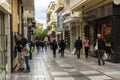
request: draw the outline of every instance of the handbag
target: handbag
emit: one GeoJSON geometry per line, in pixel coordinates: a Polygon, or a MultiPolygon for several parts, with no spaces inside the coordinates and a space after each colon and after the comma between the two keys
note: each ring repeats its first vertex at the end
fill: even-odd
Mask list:
{"type": "Polygon", "coordinates": [[[102,58],[103,60],[107,60],[108,58],[108,56],[106,52],[104,52],[104,54],[102,58]]]}

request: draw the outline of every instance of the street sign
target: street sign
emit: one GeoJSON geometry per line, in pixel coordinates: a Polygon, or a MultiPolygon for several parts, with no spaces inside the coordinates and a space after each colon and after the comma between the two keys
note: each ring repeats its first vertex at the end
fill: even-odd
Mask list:
{"type": "Polygon", "coordinates": [[[120,0],[113,0],[113,2],[115,5],[119,5],[120,4],[120,0]]]}

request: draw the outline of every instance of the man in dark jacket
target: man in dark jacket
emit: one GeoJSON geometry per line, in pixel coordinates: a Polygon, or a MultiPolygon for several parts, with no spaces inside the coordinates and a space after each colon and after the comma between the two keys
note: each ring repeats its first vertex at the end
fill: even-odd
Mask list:
{"type": "Polygon", "coordinates": [[[97,34],[97,39],[95,43],[96,44],[98,45],[97,55],[98,59],[98,65],[101,65],[101,60],[104,66],[105,62],[102,57],[103,57],[105,50],[105,42],[102,38],[101,34],[97,34]]]}
{"type": "Polygon", "coordinates": [[[54,39],[51,45],[52,45],[53,55],[53,57],[56,57],[56,51],[58,47],[56,40],[54,39]]]}
{"type": "Polygon", "coordinates": [[[75,45],[77,56],[77,58],[80,58],[80,51],[82,47],[82,41],[79,36],[77,41],[76,39],[75,45]]]}
{"type": "Polygon", "coordinates": [[[61,40],[60,44],[59,44],[61,52],[61,56],[64,57],[64,52],[66,45],[64,41],[65,40],[61,40]]]}

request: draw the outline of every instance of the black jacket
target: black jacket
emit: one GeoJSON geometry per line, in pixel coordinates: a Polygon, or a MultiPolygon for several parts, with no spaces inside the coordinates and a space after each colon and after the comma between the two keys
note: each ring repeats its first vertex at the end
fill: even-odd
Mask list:
{"type": "Polygon", "coordinates": [[[75,48],[82,48],[82,40],[78,39],[79,40],[76,40],[75,44],[75,48]]]}
{"type": "Polygon", "coordinates": [[[95,43],[95,45],[98,40],[98,50],[106,50],[105,41],[102,39],[97,39],[95,43]]]}
{"type": "Polygon", "coordinates": [[[58,48],[58,47],[57,43],[52,43],[52,49],[55,50],[58,48]]]}
{"type": "Polygon", "coordinates": [[[61,41],[59,45],[61,49],[65,49],[66,45],[65,42],[61,41]]]}

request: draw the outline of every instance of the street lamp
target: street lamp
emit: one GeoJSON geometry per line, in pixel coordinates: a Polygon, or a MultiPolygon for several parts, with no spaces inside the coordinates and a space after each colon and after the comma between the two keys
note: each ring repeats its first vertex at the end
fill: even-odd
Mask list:
{"type": "Polygon", "coordinates": [[[113,0],[113,2],[115,5],[119,5],[120,4],[120,0],[113,0]]]}

